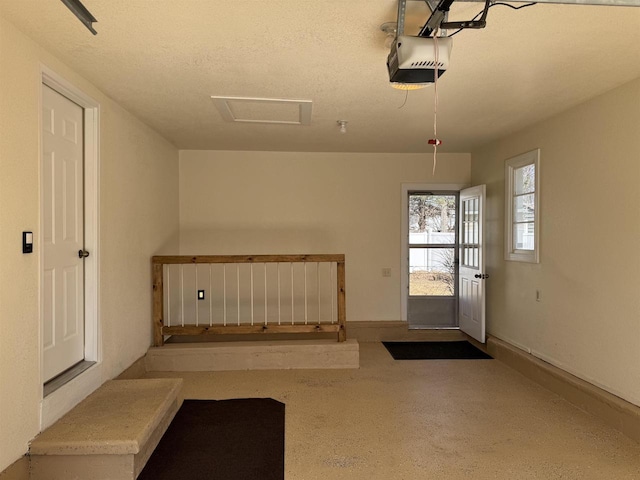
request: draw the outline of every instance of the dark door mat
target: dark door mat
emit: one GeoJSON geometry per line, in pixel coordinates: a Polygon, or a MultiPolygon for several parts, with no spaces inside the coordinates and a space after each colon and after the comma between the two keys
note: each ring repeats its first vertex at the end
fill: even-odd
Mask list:
{"type": "Polygon", "coordinates": [[[285,404],[272,399],[234,399],[230,400],[185,400],[137,480],[205,480],[248,480],[252,479],[267,480],[284,480],[284,452],[285,404]]]}
{"type": "Polygon", "coordinates": [[[467,341],[453,341],[451,342],[382,342],[385,347],[395,360],[419,360],[442,359],[491,359],[493,358],[467,341]]]}

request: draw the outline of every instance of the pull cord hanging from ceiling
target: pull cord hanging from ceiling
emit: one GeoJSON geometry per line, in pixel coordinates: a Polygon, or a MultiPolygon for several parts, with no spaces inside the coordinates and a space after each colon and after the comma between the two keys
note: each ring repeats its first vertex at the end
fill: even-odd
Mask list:
{"type": "Polygon", "coordinates": [[[438,139],[437,132],[437,118],[438,96],[437,86],[438,82],[439,57],[438,56],[439,52],[438,45],[438,29],[436,29],[433,36],[434,40],[434,58],[435,62],[434,75],[434,122],[433,126],[434,130],[434,137],[427,142],[433,146],[433,166],[432,175],[435,176],[437,161],[437,147],[443,143],[438,139]]]}
{"type": "MultiPolygon", "coordinates": [[[[435,176],[437,164],[437,147],[443,143],[437,136],[437,118],[438,96],[438,92],[437,88],[439,71],[439,53],[438,42],[439,26],[432,31],[434,42],[434,58],[435,62],[434,73],[434,133],[433,138],[428,140],[428,144],[433,145],[433,166],[432,175],[435,176]]],[[[498,5],[506,6],[516,10],[523,8],[532,6],[537,4],[534,1],[517,7],[515,7],[507,3],[490,0],[486,0],[485,8],[480,12],[469,22],[462,22],[469,24],[459,29],[447,37],[452,37],[465,28],[481,28],[485,25],[472,27],[471,24],[481,15],[483,15],[482,22],[484,23],[489,8],[498,5]]]]}

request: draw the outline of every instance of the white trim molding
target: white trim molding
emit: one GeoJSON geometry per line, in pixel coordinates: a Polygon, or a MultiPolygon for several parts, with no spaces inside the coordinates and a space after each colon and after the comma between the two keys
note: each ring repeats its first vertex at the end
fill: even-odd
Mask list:
{"type": "Polygon", "coordinates": [[[81,401],[102,385],[103,381],[102,364],[95,364],[85,371],[41,400],[41,420],[40,425],[41,431],[49,427],[65,414],[73,408],[81,401]]]}
{"type": "MultiPolygon", "coordinates": [[[[41,84],[51,88],[83,108],[84,112],[84,157],[85,247],[91,254],[85,261],[85,360],[97,363],[45,398],[41,404],[41,429],[45,428],[77,404],[102,383],[102,356],[99,308],[99,193],[99,182],[100,160],[99,156],[100,104],[47,66],[41,64],[41,84]]],[[[40,325],[42,330],[43,302],[40,298],[40,325]]],[[[40,350],[41,380],[42,380],[43,363],[42,347],[40,350]]],[[[42,157],[42,124],[40,124],[40,153],[42,157]]],[[[40,225],[39,244],[42,245],[42,225],[40,225]]],[[[43,256],[40,255],[40,272],[43,268],[43,256]]],[[[39,344],[42,345],[42,331],[40,331],[39,344]]],[[[40,293],[43,288],[41,274],[40,283],[40,293]]],[[[43,208],[41,196],[40,203],[41,212],[43,208]]]]}
{"type": "Polygon", "coordinates": [[[505,260],[533,263],[539,263],[540,247],[540,149],[536,149],[519,155],[505,161],[505,260]],[[514,190],[515,186],[514,175],[516,170],[529,165],[533,165],[535,170],[534,181],[534,217],[533,221],[534,229],[533,239],[534,246],[533,250],[517,248],[514,244],[514,236],[513,232],[514,220],[514,211],[513,202],[515,194],[514,190]]]}

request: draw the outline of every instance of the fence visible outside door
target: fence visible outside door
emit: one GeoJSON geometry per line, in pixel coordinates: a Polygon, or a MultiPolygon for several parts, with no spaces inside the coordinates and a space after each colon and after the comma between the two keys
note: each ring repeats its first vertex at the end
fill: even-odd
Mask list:
{"type": "Polygon", "coordinates": [[[84,149],[83,108],[47,86],[42,84],[42,192],[43,286],[42,298],[43,304],[43,378],[46,382],[84,359],[84,243],[84,149]]]}
{"type": "Polygon", "coordinates": [[[457,308],[458,302],[458,225],[457,220],[458,192],[431,192],[409,191],[408,208],[408,277],[407,319],[410,328],[454,328],[458,326],[457,308]]]}

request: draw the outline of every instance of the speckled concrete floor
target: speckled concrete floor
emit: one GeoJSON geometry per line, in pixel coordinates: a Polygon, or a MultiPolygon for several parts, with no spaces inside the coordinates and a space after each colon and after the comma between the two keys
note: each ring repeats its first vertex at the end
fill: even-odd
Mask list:
{"type": "Polygon", "coordinates": [[[286,403],[286,480],[417,479],[640,479],[640,445],[495,360],[447,361],[394,361],[380,343],[362,343],[360,347],[361,368],[357,370],[305,370],[175,373],[148,373],[148,377],[180,377],[184,379],[184,397],[217,399],[251,397],[270,397],[286,403]]]}

